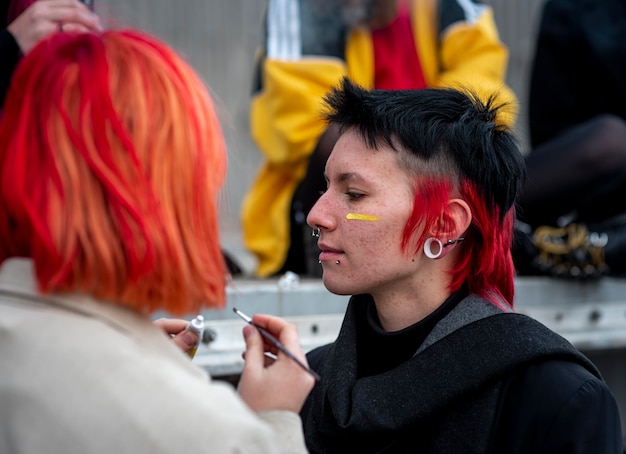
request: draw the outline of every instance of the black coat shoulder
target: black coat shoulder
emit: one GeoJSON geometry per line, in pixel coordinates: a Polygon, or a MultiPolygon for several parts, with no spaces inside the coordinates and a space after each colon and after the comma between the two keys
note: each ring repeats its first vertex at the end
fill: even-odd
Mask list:
{"type": "Polygon", "coordinates": [[[558,452],[598,454],[620,454],[624,452],[619,411],[614,396],[604,381],[593,374],[579,363],[565,360],[551,359],[530,364],[507,380],[500,403],[494,452],[521,453],[553,453],[558,452]],[[581,412],[581,407],[587,411],[581,412]]]}

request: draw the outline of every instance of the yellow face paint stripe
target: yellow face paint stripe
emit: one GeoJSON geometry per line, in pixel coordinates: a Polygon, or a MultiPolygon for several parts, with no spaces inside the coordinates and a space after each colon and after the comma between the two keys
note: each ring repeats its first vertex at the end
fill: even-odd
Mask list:
{"type": "Polygon", "coordinates": [[[349,213],[346,215],[346,219],[351,220],[374,221],[378,221],[379,220],[378,216],[353,213],[349,213]]]}

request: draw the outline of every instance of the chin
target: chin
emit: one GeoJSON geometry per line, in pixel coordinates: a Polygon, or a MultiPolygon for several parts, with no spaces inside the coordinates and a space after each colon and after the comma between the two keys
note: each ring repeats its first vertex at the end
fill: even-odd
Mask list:
{"type": "Polygon", "coordinates": [[[331,276],[324,270],[322,277],[323,283],[327,290],[334,294],[339,295],[351,295],[359,293],[354,287],[354,286],[337,279],[336,280],[336,276],[331,276]]]}

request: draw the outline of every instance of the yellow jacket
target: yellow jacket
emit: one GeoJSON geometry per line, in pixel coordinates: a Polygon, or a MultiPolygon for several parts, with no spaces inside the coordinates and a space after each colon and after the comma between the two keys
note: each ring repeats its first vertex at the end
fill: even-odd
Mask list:
{"type": "MultiPolygon", "coordinates": [[[[242,211],[243,236],[245,245],[258,259],[257,277],[266,277],[279,271],[286,257],[290,239],[290,209],[293,193],[305,174],[309,158],[326,126],[322,118],[322,97],[346,75],[365,88],[373,88],[374,72],[373,48],[369,29],[360,28],[347,31],[344,55],[303,55],[277,56],[267,52],[270,39],[260,55],[259,66],[259,89],[253,96],[250,109],[251,135],[266,158],[243,202],[242,211]]],[[[498,101],[507,102],[512,106],[499,120],[513,127],[517,114],[516,95],[504,84],[509,51],[499,39],[491,8],[485,5],[473,4],[471,9],[463,9],[469,2],[456,0],[410,0],[410,12],[416,46],[425,80],[429,87],[454,86],[458,88],[469,87],[483,96],[498,93],[498,101]],[[445,7],[446,14],[441,14],[439,7],[445,7]]],[[[299,0],[300,8],[306,7],[307,0],[299,0]]],[[[328,33],[322,29],[321,33],[328,41],[328,33]]],[[[301,21],[312,15],[302,14],[301,21]]]]}

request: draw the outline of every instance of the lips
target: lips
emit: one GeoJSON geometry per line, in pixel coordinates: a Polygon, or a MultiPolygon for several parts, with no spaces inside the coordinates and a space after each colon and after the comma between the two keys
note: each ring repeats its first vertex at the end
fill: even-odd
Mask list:
{"type": "Polygon", "coordinates": [[[336,260],[338,256],[342,255],[343,253],[341,250],[333,248],[323,243],[318,243],[318,247],[320,248],[321,252],[319,256],[319,261],[328,260],[336,260]]]}

